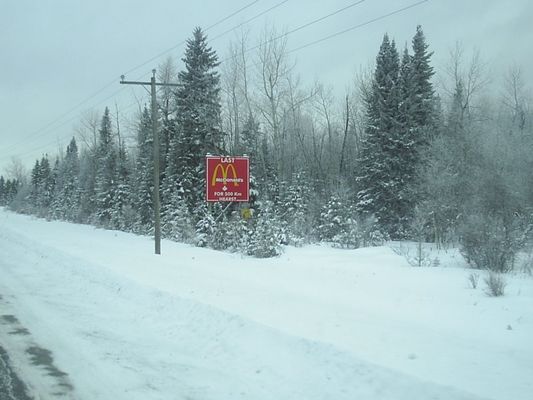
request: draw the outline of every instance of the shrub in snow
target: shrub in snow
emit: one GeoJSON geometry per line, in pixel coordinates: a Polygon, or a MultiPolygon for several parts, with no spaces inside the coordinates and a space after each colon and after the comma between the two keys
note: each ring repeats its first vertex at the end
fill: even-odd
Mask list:
{"type": "Polygon", "coordinates": [[[291,185],[287,185],[287,190],[281,195],[279,209],[282,214],[281,218],[283,223],[284,243],[296,246],[302,246],[311,235],[313,225],[309,202],[312,197],[309,185],[310,179],[304,172],[299,172],[292,175],[291,185]]]}
{"type": "Polygon", "coordinates": [[[350,249],[354,249],[362,247],[361,243],[362,239],[360,234],[360,230],[359,225],[355,219],[349,218],[344,222],[342,227],[336,235],[335,234],[331,240],[331,242],[337,247],[350,249]]]}
{"type": "Polygon", "coordinates": [[[342,228],[332,239],[333,244],[338,247],[356,249],[354,248],[377,246],[382,245],[386,240],[386,235],[379,230],[374,218],[348,218],[343,224],[342,228]]]}
{"type": "Polygon", "coordinates": [[[271,212],[271,206],[267,203],[259,214],[249,241],[247,250],[247,254],[259,258],[267,258],[277,256],[281,254],[281,250],[279,234],[279,222],[275,216],[275,214],[271,212]]]}
{"type": "Polygon", "coordinates": [[[322,209],[320,215],[320,224],[318,228],[320,240],[327,241],[331,241],[337,235],[347,230],[347,221],[353,213],[349,204],[336,195],[332,195],[327,203],[322,209]]]}
{"type": "Polygon", "coordinates": [[[530,275],[533,275],[533,246],[532,248],[530,244],[530,247],[524,257],[524,260],[522,264],[522,271],[530,275]]]}
{"type": "Polygon", "coordinates": [[[399,242],[398,245],[391,246],[391,249],[397,254],[405,258],[409,265],[416,267],[428,267],[432,266],[438,267],[440,264],[440,260],[437,259],[431,260],[429,253],[423,250],[423,247],[419,241],[414,248],[409,243],[399,242]]]}
{"type": "Polygon", "coordinates": [[[356,213],[353,203],[345,196],[341,196],[334,194],[322,209],[320,216],[320,224],[318,228],[320,240],[332,242],[334,246],[344,248],[356,248],[382,245],[387,239],[387,235],[381,232],[374,217],[370,216],[364,217],[356,213]]]}
{"type": "Polygon", "coordinates": [[[120,219],[115,220],[116,227],[121,230],[126,232],[130,232],[135,231],[137,220],[138,215],[135,209],[131,205],[127,204],[128,205],[124,205],[120,211],[120,219]]]}
{"type": "Polygon", "coordinates": [[[358,220],[359,233],[361,240],[361,247],[381,246],[389,239],[388,235],[379,228],[376,218],[373,216],[369,216],[365,217],[359,217],[358,220]]]}
{"type": "Polygon", "coordinates": [[[231,245],[231,239],[229,235],[232,233],[231,229],[231,225],[226,218],[224,217],[219,220],[215,222],[212,226],[212,231],[211,235],[207,236],[207,245],[211,248],[218,250],[224,250],[228,249],[231,245]]]}
{"type": "Polygon", "coordinates": [[[176,191],[171,195],[171,199],[169,204],[163,208],[163,213],[161,222],[162,224],[162,233],[165,237],[178,242],[191,242],[195,232],[194,225],[191,217],[187,209],[185,201],[180,192],[176,191]]]}
{"type": "Polygon", "coordinates": [[[478,285],[479,279],[479,274],[474,272],[472,273],[470,273],[468,277],[468,281],[472,289],[476,289],[478,285]]]}
{"type": "Polygon", "coordinates": [[[475,268],[482,269],[486,269],[497,272],[507,272],[513,269],[517,252],[524,246],[524,233],[519,227],[516,221],[505,219],[499,216],[483,215],[476,214],[469,217],[464,222],[460,238],[460,250],[466,261],[475,268]]]}
{"type": "Polygon", "coordinates": [[[489,271],[488,275],[484,279],[486,286],[485,292],[492,297],[496,297],[503,296],[505,292],[505,288],[507,284],[505,280],[503,275],[497,272],[489,271]]]}
{"type": "Polygon", "coordinates": [[[197,211],[200,218],[196,224],[195,239],[195,244],[199,247],[205,247],[211,242],[211,237],[214,233],[216,224],[215,219],[209,211],[206,205],[202,203],[198,208],[197,211]]]}
{"type": "Polygon", "coordinates": [[[28,200],[30,193],[31,188],[30,185],[25,185],[20,187],[18,191],[14,197],[8,204],[9,209],[16,212],[24,214],[31,214],[32,212],[31,207],[28,200]]]}
{"type": "Polygon", "coordinates": [[[228,215],[224,214],[218,219],[213,227],[213,232],[209,239],[209,247],[218,250],[228,250],[234,252],[246,252],[247,245],[249,241],[249,232],[247,223],[240,215],[238,211],[234,211],[228,215]]]}
{"type": "Polygon", "coordinates": [[[233,229],[233,239],[231,247],[229,248],[231,251],[238,252],[245,254],[247,253],[253,233],[253,224],[252,220],[248,220],[242,217],[236,212],[233,220],[234,222],[232,227],[233,229]]]}

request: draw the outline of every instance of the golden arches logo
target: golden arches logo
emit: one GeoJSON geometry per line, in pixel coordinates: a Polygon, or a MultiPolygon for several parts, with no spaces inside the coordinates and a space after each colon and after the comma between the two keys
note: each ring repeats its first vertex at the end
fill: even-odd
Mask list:
{"type": "Polygon", "coordinates": [[[215,186],[217,179],[219,168],[220,168],[222,176],[222,183],[226,183],[228,174],[228,170],[229,172],[230,168],[233,176],[233,182],[234,186],[239,186],[237,175],[237,173],[234,165],[230,163],[224,168],[223,164],[218,163],[214,170],[211,181],[211,186],[215,186]]]}

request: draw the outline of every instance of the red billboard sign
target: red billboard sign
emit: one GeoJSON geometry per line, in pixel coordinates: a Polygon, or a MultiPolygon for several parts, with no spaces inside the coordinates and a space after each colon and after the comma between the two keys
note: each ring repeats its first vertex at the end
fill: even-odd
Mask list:
{"type": "Polygon", "coordinates": [[[248,157],[238,157],[206,156],[206,200],[209,202],[245,202],[249,201],[249,161],[248,157]]]}

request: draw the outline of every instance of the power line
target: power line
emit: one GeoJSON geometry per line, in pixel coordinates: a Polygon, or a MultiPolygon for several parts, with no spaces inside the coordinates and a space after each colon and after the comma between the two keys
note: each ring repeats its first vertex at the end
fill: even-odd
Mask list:
{"type": "Polygon", "coordinates": [[[364,2],[366,0],[359,0],[333,12],[303,25],[296,28],[286,33],[286,35],[291,34],[321,21],[345,11],[351,8],[364,2]]]}
{"type": "Polygon", "coordinates": [[[247,24],[258,18],[288,2],[290,0],[284,0],[254,16],[249,19],[230,29],[218,35],[213,38],[211,38],[211,41],[213,41],[247,24]]]}
{"type": "MultiPolygon", "coordinates": [[[[56,124],[68,115],[99,95],[111,86],[116,84],[119,79],[118,75],[111,81],[57,117],[47,124],[31,133],[19,142],[9,146],[7,151],[24,143],[28,140],[44,132],[53,127],[56,128],[64,126],[64,124],[56,126],[56,124]]],[[[261,0],[255,0],[242,7],[212,24],[206,30],[212,29],[213,28],[224,22],[259,2],[261,0]]],[[[179,43],[153,57],[146,61],[127,71],[126,74],[134,71],[140,68],[184,44],[185,40],[179,43]]],[[[119,91],[113,93],[110,97],[116,95],[119,91]]]]}
{"type": "MultiPolygon", "coordinates": [[[[278,36],[265,41],[265,42],[249,48],[243,51],[244,52],[238,56],[245,54],[257,49],[265,45],[278,40],[286,37],[293,33],[294,33],[324,20],[347,10],[351,8],[364,2],[366,0],[358,0],[324,16],[318,18],[295,28],[278,36]]],[[[226,62],[236,57],[232,56],[228,58],[221,61],[220,63],[226,62]]]]}
{"type": "MultiPolygon", "coordinates": [[[[293,53],[303,49],[317,44],[335,37],[343,34],[357,29],[371,24],[378,21],[403,12],[427,2],[431,0],[422,0],[417,2],[399,9],[364,22],[321,38],[298,47],[287,51],[287,54],[293,53]]],[[[279,36],[275,38],[262,43],[262,45],[270,43],[275,40],[277,40],[286,36],[286,34],[279,36]]],[[[244,50],[243,54],[256,49],[260,47],[261,45],[258,45],[251,48],[244,50]]],[[[236,58],[233,56],[227,59],[222,61],[226,61],[229,59],[236,58]]],[[[260,64],[255,62],[254,66],[258,66],[260,64]]],[[[288,32],[291,33],[295,31],[295,30],[288,32]]],[[[296,28],[297,31],[301,28],[296,28]]]]}
{"type": "MultiPolygon", "coordinates": [[[[44,127],[30,135],[25,138],[25,140],[8,146],[5,150],[7,152],[23,143],[26,143],[29,139],[41,134],[45,133],[53,129],[57,129],[62,127],[78,119],[80,116],[76,115],[64,121],[59,124],[48,124],[44,127]]],[[[95,107],[105,102],[114,97],[121,92],[126,88],[122,87],[111,94],[106,97],[93,105],[95,107]]],[[[66,113],[62,116],[64,117],[69,114],[66,113]]],[[[138,78],[139,79],[146,74],[144,74],[138,78]]],[[[57,119],[56,122],[60,122],[57,119]]]]}
{"type": "MultiPolygon", "coordinates": [[[[52,141],[47,142],[44,144],[22,153],[17,153],[13,155],[8,155],[0,157],[0,161],[8,159],[14,157],[12,156],[18,157],[28,155],[42,149],[44,149],[52,145],[58,141],[56,140],[65,140],[73,135],[69,133],[68,136],[62,137],[57,137],[52,141]]],[[[127,88],[122,87],[111,94],[106,97],[93,105],[95,107],[100,105],[106,102],[127,88]]],[[[79,119],[79,115],[76,115],[58,125],[53,127],[55,129],[60,128],[79,119]]],[[[122,108],[122,111],[126,110],[137,104],[137,102],[134,102],[122,108]]],[[[41,133],[49,131],[53,128],[49,127],[39,132],[41,133]]],[[[136,79],[142,79],[146,74],[145,72],[136,79]]],[[[17,144],[9,145],[8,149],[10,149],[17,146],[17,144]]]]}
{"type": "MultiPolygon", "coordinates": [[[[69,133],[68,136],[62,137],[56,137],[55,139],[33,148],[20,153],[17,153],[0,157],[0,161],[5,161],[10,159],[14,157],[24,157],[32,154],[41,150],[46,149],[62,140],[69,140],[73,135],[69,133]]],[[[138,104],[137,100],[120,109],[121,112],[127,110],[138,104]]],[[[65,122],[65,124],[73,121],[78,119],[78,115],[65,122]]],[[[104,100],[108,100],[111,96],[104,100]]]]}
{"type": "MultiPolygon", "coordinates": [[[[148,60],[125,72],[124,75],[126,75],[152,62],[166,54],[172,51],[186,43],[186,39],[177,44],[165,50],[154,56],[148,60]]],[[[217,26],[223,22],[234,16],[255,4],[261,0],[255,0],[220,20],[206,28],[205,31],[207,31],[217,26]]]]}
{"type": "Polygon", "coordinates": [[[257,0],[252,2],[238,10],[226,17],[212,25],[207,27],[206,30],[206,31],[211,29],[215,27],[241,12],[250,7],[254,4],[258,2],[260,0],[257,0]]]}
{"type": "Polygon", "coordinates": [[[400,13],[420,5],[429,1],[430,0],[424,0],[417,2],[410,5],[367,21],[343,30],[319,39],[296,48],[287,52],[290,53],[295,52],[300,50],[322,42],[343,34],[365,26],[378,21],[400,13]]]}

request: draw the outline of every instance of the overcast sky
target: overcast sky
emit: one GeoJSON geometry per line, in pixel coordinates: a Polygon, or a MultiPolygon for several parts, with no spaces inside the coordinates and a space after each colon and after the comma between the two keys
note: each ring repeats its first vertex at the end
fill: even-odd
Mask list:
{"type": "MultiPolygon", "coordinates": [[[[165,0],[95,0],[87,1],[65,0],[0,0],[0,174],[4,173],[14,155],[29,166],[44,153],[55,154],[67,145],[83,112],[92,109],[101,112],[106,105],[113,109],[116,101],[126,118],[137,98],[145,99],[148,94],[141,89],[119,85],[119,75],[174,47],[172,51],[127,74],[130,79],[148,79],[152,68],[169,55],[181,60],[184,46],[176,46],[189,37],[195,26],[207,27],[250,4],[246,9],[209,30],[207,36],[213,38],[283,1],[279,0],[195,0],[187,1],[165,0]],[[95,97],[88,98],[103,88],[95,97]]],[[[430,0],[408,10],[366,25],[334,38],[292,53],[297,62],[297,71],[305,82],[320,81],[335,88],[336,93],[342,93],[350,84],[356,71],[373,63],[385,31],[395,39],[400,49],[411,40],[417,25],[421,23],[431,50],[435,52],[432,65],[440,72],[456,42],[460,41],[467,52],[477,47],[491,68],[492,84],[497,91],[502,76],[512,64],[520,66],[528,83],[533,84],[533,2],[526,0],[430,0]]],[[[366,0],[332,17],[288,36],[288,48],[293,49],[416,3],[418,0],[366,0]]],[[[288,0],[256,20],[247,27],[252,37],[258,35],[267,23],[290,30],[352,4],[355,0],[288,0]]],[[[227,53],[228,43],[237,36],[234,32],[209,42],[223,60],[227,53]]]]}

